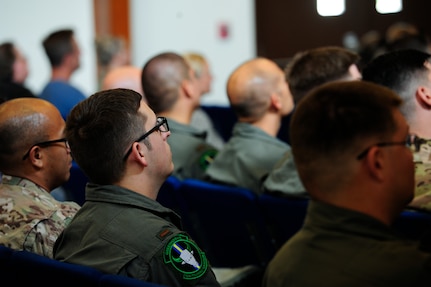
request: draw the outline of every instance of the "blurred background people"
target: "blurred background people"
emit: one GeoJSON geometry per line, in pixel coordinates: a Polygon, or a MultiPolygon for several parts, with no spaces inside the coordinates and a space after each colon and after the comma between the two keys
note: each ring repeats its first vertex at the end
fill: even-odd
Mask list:
{"type": "MultiPolygon", "coordinates": [[[[201,97],[210,92],[213,78],[209,64],[206,58],[202,54],[194,52],[189,52],[182,55],[186,61],[191,67],[194,71],[201,95],[201,97]]],[[[199,106],[193,113],[190,125],[195,127],[200,130],[207,132],[207,141],[218,148],[218,149],[222,148],[224,144],[224,140],[214,126],[212,120],[206,112],[199,106]]]]}
{"type": "Polygon", "coordinates": [[[72,108],[79,102],[85,99],[87,97],[79,89],[71,84],[70,80],[73,74],[80,66],[80,50],[72,29],[65,29],[63,30],[58,30],[51,33],[43,40],[43,46],[50,64],[51,66],[51,76],[49,81],[45,86],[39,96],[41,98],[49,101],[55,105],[59,110],[63,118],[66,120],[67,116],[72,108]]]}
{"type": "Polygon", "coordinates": [[[137,67],[129,65],[124,65],[126,66],[121,66],[114,68],[107,72],[107,73],[103,79],[101,89],[103,90],[119,88],[125,88],[133,90],[141,94],[146,102],[142,87],[141,76],[142,70],[137,67]]]}
{"type": "Polygon", "coordinates": [[[201,92],[199,85],[194,72],[181,55],[170,52],[165,52],[156,55],[149,59],[145,64],[142,71],[142,84],[145,96],[149,105],[157,115],[166,117],[169,121],[169,125],[172,133],[168,140],[171,147],[174,166],[173,175],[180,179],[191,178],[202,179],[208,166],[211,165],[212,161],[218,150],[215,146],[207,142],[206,137],[206,131],[202,131],[190,125],[193,112],[200,106],[201,92]]]}
{"type": "Polygon", "coordinates": [[[129,48],[126,42],[123,38],[111,35],[103,35],[96,37],[95,42],[97,61],[98,89],[100,90],[103,84],[103,80],[106,76],[112,69],[117,68],[123,66],[127,66],[131,65],[129,48]]]}
{"type": "Polygon", "coordinates": [[[15,44],[11,42],[7,42],[0,44],[0,103],[7,100],[22,97],[35,97],[32,91],[25,86],[25,81],[29,73],[27,61],[25,57],[15,44]]]}

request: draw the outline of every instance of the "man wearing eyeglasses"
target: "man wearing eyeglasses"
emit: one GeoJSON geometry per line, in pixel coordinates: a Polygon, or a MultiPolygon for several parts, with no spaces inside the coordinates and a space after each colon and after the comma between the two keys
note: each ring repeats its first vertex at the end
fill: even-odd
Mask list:
{"type": "Polygon", "coordinates": [[[66,132],[75,160],[91,181],[86,185],[86,202],[70,224],[58,239],[54,248],[54,258],[59,260],[93,267],[107,273],[118,274],[168,286],[220,286],[207,259],[205,254],[187,233],[181,230],[181,220],[177,214],[160,204],[156,200],[159,189],[173,170],[172,154],[167,139],[171,135],[166,117],[157,117],[145,103],[139,93],[126,89],[115,89],[98,92],[76,105],[67,118],[66,132]]]}
{"type": "Polygon", "coordinates": [[[284,286],[319,287],[356,286],[429,286],[431,281],[431,254],[420,250],[418,242],[407,241],[397,236],[390,226],[414,196],[414,166],[408,124],[399,109],[402,102],[399,96],[389,89],[376,84],[360,81],[346,81],[324,84],[304,97],[298,105],[291,122],[291,142],[295,163],[302,181],[311,197],[304,223],[301,229],[283,245],[269,264],[265,273],[263,286],[277,287],[284,286]]]}
{"type": "Polygon", "coordinates": [[[363,80],[372,82],[383,85],[395,91],[404,101],[401,110],[409,123],[411,131],[416,135],[415,142],[416,149],[414,151],[415,173],[415,179],[416,183],[415,196],[409,206],[420,210],[431,211],[431,130],[430,126],[431,118],[431,55],[419,50],[408,49],[389,52],[378,57],[371,61],[363,70],[363,80]]]}
{"type": "Polygon", "coordinates": [[[43,99],[21,98],[7,101],[0,105],[0,170],[2,174],[2,181],[0,188],[0,244],[18,250],[25,250],[53,258],[52,250],[56,239],[78,210],[80,206],[74,202],[60,202],[54,199],[50,192],[64,183],[69,179],[72,158],[67,141],[64,137],[65,123],[56,107],[43,99]]]}

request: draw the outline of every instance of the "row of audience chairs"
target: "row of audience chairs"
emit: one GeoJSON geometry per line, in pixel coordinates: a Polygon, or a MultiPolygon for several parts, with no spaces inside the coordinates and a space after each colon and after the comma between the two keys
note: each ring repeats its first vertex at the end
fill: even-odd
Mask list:
{"type": "MultiPolygon", "coordinates": [[[[194,179],[188,179],[181,181],[171,175],[165,182],[160,191],[157,199],[161,204],[174,210],[182,217],[184,228],[197,242],[205,251],[210,261],[214,267],[236,267],[250,265],[265,267],[281,246],[300,229],[304,222],[309,198],[282,197],[268,194],[258,195],[244,188],[216,184],[194,179]]],[[[395,230],[407,239],[413,239],[418,240],[431,231],[431,214],[412,210],[404,210],[394,224],[395,230]]]]}
{"type": "MultiPolygon", "coordinates": [[[[308,204],[308,198],[283,197],[267,194],[258,196],[244,188],[215,184],[193,179],[188,179],[181,181],[170,175],[160,190],[158,200],[161,204],[174,210],[182,217],[184,228],[197,242],[205,251],[213,266],[218,267],[236,267],[248,265],[253,265],[264,267],[274,255],[277,250],[295,233],[300,229],[303,224],[308,204]]],[[[425,238],[425,242],[431,242],[431,214],[412,210],[405,210],[395,222],[394,227],[399,233],[409,239],[418,239],[425,238]]],[[[71,178],[67,185],[69,191],[75,201],[82,205],[85,200],[85,187],[87,179],[75,162],[71,170],[71,178]]]]}
{"type": "Polygon", "coordinates": [[[14,250],[0,245],[0,276],[4,286],[36,286],[55,287],[60,286],[65,287],[88,286],[113,287],[167,287],[162,285],[146,282],[123,276],[111,274],[105,274],[100,271],[90,267],[62,262],[30,252],[14,250]]]}

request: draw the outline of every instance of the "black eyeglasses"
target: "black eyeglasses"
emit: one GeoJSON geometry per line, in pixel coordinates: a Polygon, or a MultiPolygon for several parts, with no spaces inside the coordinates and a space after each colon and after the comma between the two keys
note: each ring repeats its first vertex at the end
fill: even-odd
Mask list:
{"type": "Polygon", "coordinates": [[[377,143],[367,148],[357,156],[358,161],[359,160],[365,157],[369,151],[373,146],[377,146],[381,147],[399,145],[403,145],[411,149],[415,152],[419,151],[420,147],[421,144],[425,141],[414,134],[410,134],[406,137],[405,141],[395,142],[383,142],[377,143]]]}
{"type": "Polygon", "coordinates": [[[36,146],[42,147],[46,147],[52,145],[56,143],[64,142],[67,149],[70,149],[70,147],[66,138],[62,138],[60,139],[53,140],[42,142],[40,142],[32,145],[27,152],[23,157],[22,159],[25,160],[29,155],[32,148],[36,146]]]}
{"type": "MultiPolygon", "coordinates": [[[[139,142],[143,140],[147,137],[152,133],[159,130],[161,132],[167,132],[170,130],[169,127],[167,120],[165,117],[157,117],[156,124],[154,127],[147,132],[145,133],[136,140],[133,142],[139,142]]],[[[124,157],[124,159],[125,161],[130,154],[133,146],[131,146],[128,150],[124,157]]]]}

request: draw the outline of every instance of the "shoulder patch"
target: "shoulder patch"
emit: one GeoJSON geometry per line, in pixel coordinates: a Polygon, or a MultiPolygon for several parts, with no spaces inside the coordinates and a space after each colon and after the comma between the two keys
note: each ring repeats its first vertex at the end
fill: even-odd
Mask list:
{"type": "Polygon", "coordinates": [[[199,159],[199,165],[202,170],[206,170],[210,164],[211,164],[218,152],[216,149],[209,149],[202,153],[199,159]]]}
{"type": "Polygon", "coordinates": [[[175,236],[166,244],[165,249],[163,255],[164,263],[168,265],[176,271],[174,272],[181,275],[183,280],[193,280],[197,279],[201,277],[206,273],[208,266],[208,261],[204,252],[198,247],[196,243],[191,240],[186,234],[180,234],[175,236]]]}

